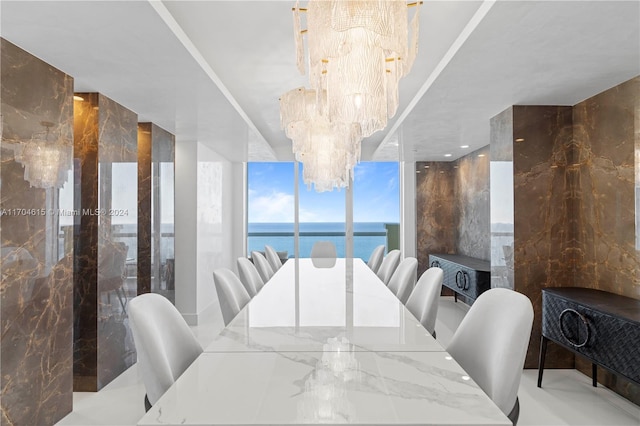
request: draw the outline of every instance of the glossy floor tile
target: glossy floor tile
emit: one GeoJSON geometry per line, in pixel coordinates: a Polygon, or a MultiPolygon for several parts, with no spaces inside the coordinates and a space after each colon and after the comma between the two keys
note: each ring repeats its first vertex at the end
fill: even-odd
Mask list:
{"type": "MultiPolygon", "coordinates": [[[[519,392],[521,412],[518,424],[522,426],[590,425],[617,426],[640,426],[640,408],[614,393],[603,387],[593,388],[588,377],[574,370],[545,370],[543,388],[536,388],[537,370],[525,370],[519,392]]],[[[80,425],[84,426],[97,425],[135,425],[144,414],[143,401],[145,391],[135,364],[98,393],[74,393],[74,411],[64,418],[58,425],[80,425]]],[[[458,325],[468,310],[467,306],[461,303],[455,303],[451,297],[442,297],[440,303],[436,328],[438,340],[446,347],[458,325]]],[[[222,320],[218,311],[213,308],[199,326],[193,327],[194,332],[203,346],[209,344],[222,328],[222,320]]]]}

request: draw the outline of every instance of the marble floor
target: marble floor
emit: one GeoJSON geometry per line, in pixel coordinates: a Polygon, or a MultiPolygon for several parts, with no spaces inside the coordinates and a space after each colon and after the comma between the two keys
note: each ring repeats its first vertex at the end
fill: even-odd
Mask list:
{"type": "MultiPolygon", "coordinates": [[[[631,425],[640,426],[640,407],[601,386],[593,388],[588,377],[574,370],[545,370],[544,387],[540,389],[536,387],[537,370],[524,370],[519,392],[521,410],[519,426],[566,425],[597,425],[616,426],[631,425]]],[[[123,425],[134,425],[144,415],[143,400],[145,391],[135,364],[107,386],[97,393],[74,393],[74,410],[57,424],[60,425],[106,425],[110,426],[123,425]]],[[[440,302],[438,320],[436,327],[438,340],[446,346],[458,325],[468,309],[466,305],[454,302],[452,297],[443,297],[440,302]]],[[[218,309],[212,309],[205,317],[201,324],[192,329],[202,344],[206,345],[222,328],[222,320],[218,309]]]]}

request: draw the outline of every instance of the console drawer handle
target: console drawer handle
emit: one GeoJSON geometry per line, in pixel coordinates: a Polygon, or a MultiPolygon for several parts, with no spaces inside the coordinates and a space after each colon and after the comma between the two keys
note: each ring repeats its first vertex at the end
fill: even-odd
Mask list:
{"type": "Polygon", "coordinates": [[[563,310],[559,317],[560,327],[560,332],[564,338],[569,344],[575,348],[579,348],[584,347],[587,343],[589,339],[590,335],[590,330],[588,321],[585,316],[581,314],[574,309],[570,308],[563,310]],[[586,331],[586,336],[583,342],[576,343],[567,337],[564,331],[564,326],[563,321],[566,315],[573,314],[578,316],[582,322],[586,331]]]}
{"type": "Polygon", "coordinates": [[[463,289],[464,284],[463,283],[464,276],[463,275],[462,271],[457,271],[456,274],[455,279],[456,285],[459,289],[463,289]]]}

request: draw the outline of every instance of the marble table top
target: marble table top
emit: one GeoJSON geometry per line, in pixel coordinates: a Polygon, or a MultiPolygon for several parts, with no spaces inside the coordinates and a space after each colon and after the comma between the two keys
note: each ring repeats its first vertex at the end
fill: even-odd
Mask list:
{"type": "Polygon", "coordinates": [[[351,424],[362,425],[511,425],[509,421],[484,393],[446,352],[235,352],[203,353],[137,425],[255,425],[351,424]]]}
{"type": "Polygon", "coordinates": [[[393,294],[361,260],[348,261],[339,258],[333,268],[315,268],[308,259],[287,262],[139,422],[139,426],[162,425],[288,425],[319,424],[366,425],[511,425],[510,421],[429,333],[419,323],[393,294]]]}

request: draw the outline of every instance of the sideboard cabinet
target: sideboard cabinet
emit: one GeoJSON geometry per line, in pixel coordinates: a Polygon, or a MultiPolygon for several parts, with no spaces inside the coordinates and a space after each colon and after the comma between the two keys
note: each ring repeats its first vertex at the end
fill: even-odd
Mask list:
{"type": "Polygon", "coordinates": [[[640,386],[640,300],[635,299],[599,290],[585,288],[563,287],[542,289],[542,334],[539,363],[538,386],[541,388],[547,345],[549,341],[556,343],[591,361],[592,365],[593,386],[597,386],[597,366],[601,366],[614,373],[623,377],[640,386]]]}
{"type": "Polygon", "coordinates": [[[454,297],[456,301],[459,294],[474,300],[483,292],[491,288],[491,282],[490,273],[491,269],[490,262],[488,261],[467,256],[454,254],[431,254],[429,257],[429,265],[440,267],[444,271],[443,281],[443,285],[454,291],[454,297]]]}

